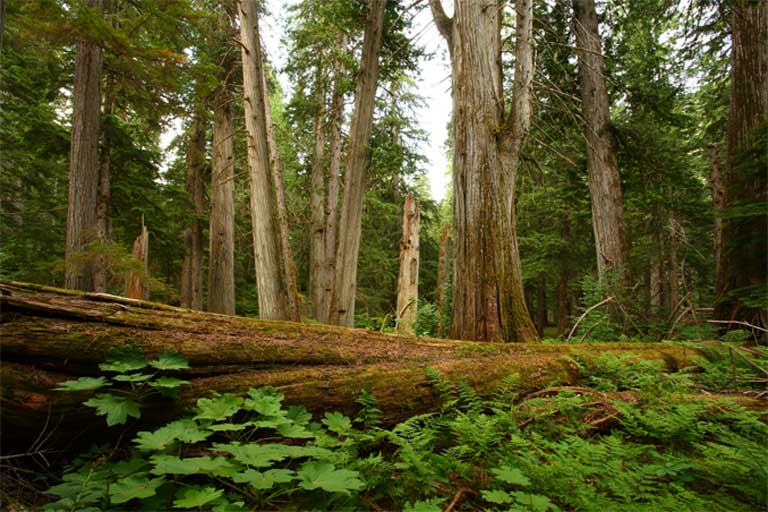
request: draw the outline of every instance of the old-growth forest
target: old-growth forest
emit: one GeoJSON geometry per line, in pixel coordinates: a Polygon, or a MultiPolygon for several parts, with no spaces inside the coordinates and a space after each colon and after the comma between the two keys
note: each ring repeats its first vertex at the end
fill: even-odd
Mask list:
{"type": "Polygon", "coordinates": [[[764,510],[768,496],[768,0],[0,0],[0,505],[7,510],[346,510],[444,512],[477,510],[549,511],[764,510]]]}

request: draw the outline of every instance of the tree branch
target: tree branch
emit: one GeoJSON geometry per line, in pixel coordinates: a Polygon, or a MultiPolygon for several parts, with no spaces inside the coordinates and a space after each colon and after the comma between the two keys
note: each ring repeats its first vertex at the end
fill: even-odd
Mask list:
{"type": "Polygon", "coordinates": [[[448,45],[449,50],[452,54],[452,34],[453,20],[451,17],[447,16],[440,0],[429,0],[429,5],[432,12],[434,22],[442,36],[444,37],[448,45]]]}

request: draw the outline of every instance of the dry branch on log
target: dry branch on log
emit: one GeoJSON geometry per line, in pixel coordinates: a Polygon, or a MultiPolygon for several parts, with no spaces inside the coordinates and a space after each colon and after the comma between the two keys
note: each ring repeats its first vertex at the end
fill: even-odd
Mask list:
{"type": "Polygon", "coordinates": [[[356,399],[364,388],[375,395],[388,423],[435,408],[437,399],[423,369],[433,367],[453,381],[464,378],[482,395],[490,394],[501,380],[513,373],[519,373],[521,392],[531,392],[555,380],[564,386],[575,381],[578,372],[566,357],[575,351],[584,354],[631,353],[642,359],[662,359],[675,368],[690,364],[692,349],[672,344],[613,343],[581,345],[519,344],[497,344],[410,337],[339,327],[263,320],[199,312],[101,294],[89,294],[15,282],[0,282],[2,374],[3,439],[36,435],[50,409],[55,416],[67,415],[61,423],[62,432],[81,428],[81,423],[88,422],[88,411],[78,406],[82,396],[51,391],[59,382],[76,376],[99,374],[98,366],[112,347],[129,345],[140,348],[151,358],[173,348],[189,360],[191,367],[183,376],[192,382],[182,389],[182,404],[213,391],[242,393],[252,386],[271,385],[285,394],[287,403],[303,403],[313,411],[336,410],[353,414],[356,399]]]}

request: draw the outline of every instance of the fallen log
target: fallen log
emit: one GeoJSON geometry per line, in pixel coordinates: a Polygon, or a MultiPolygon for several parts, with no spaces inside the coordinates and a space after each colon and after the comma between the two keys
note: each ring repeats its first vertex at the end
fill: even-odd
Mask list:
{"type": "MultiPolygon", "coordinates": [[[[243,393],[251,386],[271,385],[286,395],[286,403],[302,403],[315,412],[338,410],[352,415],[361,389],[374,393],[387,423],[435,408],[438,398],[424,371],[431,366],[453,381],[464,378],[482,395],[491,394],[505,377],[517,372],[520,392],[531,392],[550,384],[569,385],[578,379],[578,370],[567,357],[575,352],[588,356],[607,352],[633,354],[640,359],[663,359],[670,368],[678,369],[691,364],[695,349],[671,343],[543,344],[498,344],[411,337],[333,326],[271,321],[201,312],[103,294],[85,293],[15,282],[0,282],[0,353],[2,357],[2,427],[3,449],[36,435],[46,422],[55,424],[63,437],[92,424],[103,430],[103,423],[80,405],[82,394],[53,392],[58,382],[84,375],[99,375],[98,365],[112,347],[131,346],[141,348],[149,358],[174,348],[189,360],[190,368],[181,375],[191,382],[181,390],[181,405],[213,391],[243,393]]],[[[166,402],[158,407],[166,412],[171,410],[166,402]]]]}

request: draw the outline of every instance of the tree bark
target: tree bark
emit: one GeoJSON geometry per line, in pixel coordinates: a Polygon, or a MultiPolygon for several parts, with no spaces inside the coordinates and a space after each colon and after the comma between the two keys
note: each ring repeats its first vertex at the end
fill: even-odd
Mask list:
{"type": "Polygon", "coordinates": [[[712,198],[714,212],[713,243],[715,267],[715,291],[723,290],[725,286],[724,280],[725,276],[721,266],[723,263],[722,253],[723,249],[723,223],[722,214],[725,207],[725,192],[722,180],[721,165],[718,144],[713,144],[708,148],[709,166],[710,171],[709,176],[709,182],[712,198]]]}
{"type": "Polygon", "coordinates": [[[133,245],[132,256],[141,266],[139,270],[129,272],[126,277],[125,288],[125,297],[132,299],[143,300],[145,301],[149,299],[148,272],[148,244],[149,240],[148,236],[148,232],[142,216],[141,234],[135,240],[133,245]]]}
{"type": "Polygon", "coordinates": [[[400,244],[399,269],[399,274],[397,292],[397,329],[400,334],[413,335],[417,317],[418,299],[419,245],[420,216],[419,203],[414,197],[412,193],[408,193],[404,201],[403,222],[403,232],[400,244]]]}
{"type": "Polygon", "coordinates": [[[598,275],[601,282],[608,284],[606,280],[611,275],[623,282],[628,281],[628,245],[622,200],[622,193],[611,128],[609,101],[605,85],[604,68],[597,17],[594,0],[573,0],[575,30],[581,93],[585,123],[584,130],[587,148],[588,183],[591,197],[593,229],[595,238],[598,275]]]}
{"type": "Polygon", "coordinates": [[[325,259],[326,253],[325,239],[326,235],[325,190],[325,90],[322,84],[324,70],[322,66],[318,65],[315,80],[317,85],[315,122],[313,133],[315,142],[312,155],[310,185],[310,213],[309,292],[314,318],[322,322],[323,310],[328,308],[324,304],[326,283],[325,274],[326,263],[325,259]]]}
{"type": "Polygon", "coordinates": [[[234,248],[234,172],[233,139],[234,135],[232,105],[233,96],[229,85],[226,81],[219,86],[214,99],[213,148],[211,186],[211,207],[209,233],[208,304],[208,311],[232,315],[235,315],[234,248]]]}
{"type": "MultiPolygon", "coordinates": [[[[113,76],[108,78],[106,88],[104,102],[102,107],[101,146],[100,158],[99,187],[96,210],[96,224],[97,240],[102,246],[102,250],[109,241],[109,209],[110,195],[111,145],[110,128],[111,118],[114,112],[115,96],[115,85],[113,76]]],[[[103,252],[94,260],[93,279],[93,292],[106,292],[109,285],[109,264],[106,256],[103,252]]]]}
{"type": "Polygon", "coordinates": [[[449,284],[450,286],[449,273],[449,259],[448,248],[450,237],[450,224],[445,224],[442,230],[440,240],[437,280],[436,301],[436,307],[438,319],[436,330],[436,334],[439,338],[445,336],[446,327],[445,308],[444,302],[446,298],[449,284]]]}
{"type": "Polygon", "coordinates": [[[765,299],[765,289],[768,272],[765,259],[768,252],[768,218],[764,206],[768,201],[768,159],[765,146],[768,118],[768,0],[737,0],[732,3],[731,97],[726,135],[727,143],[727,171],[724,175],[725,208],[729,215],[723,219],[723,247],[719,269],[723,276],[717,278],[715,317],[722,320],[736,319],[761,324],[768,322],[765,299]]]}
{"type": "Polygon", "coordinates": [[[269,148],[264,106],[266,92],[263,87],[263,61],[259,37],[258,20],[258,2],[254,0],[241,0],[239,4],[240,10],[240,28],[243,77],[244,104],[247,136],[248,160],[250,175],[250,197],[255,265],[260,317],[267,319],[284,319],[288,317],[286,290],[283,287],[281,253],[276,216],[274,183],[271,177],[269,148]]]}
{"type": "MultiPolygon", "coordinates": [[[[93,269],[84,254],[87,244],[96,239],[96,212],[99,184],[99,156],[98,152],[101,99],[100,83],[102,62],[101,50],[95,43],[81,37],[77,42],[72,99],[72,117],[65,258],[65,269],[64,284],[66,288],[90,291],[93,286],[92,275],[93,269]]],[[[101,0],[87,0],[86,4],[89,8],[101,11],[102,5],[101,0]]]]}
{"type": "Polygon", "coordinates": [[[183,232],[184,246],[184,255],[182,263],[181,296],[181,306],[197,310],[203,310],[203,270],[202,266],[204,246],[203,225],[203,218],[205,214],[205,196],[204,174],[206,154],[207,112],[204,98],[198,97],[196,103],[187,144],[185,188],[193,209],[192,219],[183,232]]]}
{"type": "MultiPolygon", "coordinates": [[[[192,383],[182,388],[181,404],[189,404],[213,391],[244,394],[250,386],[272,385],[286,395],[287,403],[303,403],[315,412],[335,409],[352,415],[361,388],[375,394],[387,424],[438,407],[440,401],[424,373],[426,367],[436,368],[452,381],[466,378],[482,397],[492,394],[505,377],[517,372],[519,392],[528,392],[555,380],[564,385],[578,378],[578,370],[568,358],[575,353],[597,356],[609,352],[647,359],[662,359],[675,369],[692,364],[697,349],[668,343],[542,344],[493,344],[421,338],[329,326],[270,321],[200,312],[102,294],[87,294],[21,283],[0,282],[2,368],[3,444],[13,437],[36,437],[49,414],[53,425],[65,414],[56,432],[63,436],[82,431],[103,431],[103,421],[82,413],[85,395],[52,391],[59,381],[99,373],[97,366],[112,348],[129,345],[143,350],[148,357],[155,357],[167,350],[178,350],[192,366],[180,375],[192,383]]],[[[174,410],[165,403],[166,413],[174,410]]]]}
{"type": "Polygon", "coordinates": [[[546,325],[547,312],[546,303],[546,276],[543,272],[539,274],[537,281],[537,297],[536,304],[537,308],[536,313],[536,325],[539,336],[543,338],[544,334],[544,329],[546,325]]]}
{"type": "Polygon", "coordinates": [[[336,40],[336,47],[337,55],[334,61],[334,79],[331,102],[331,108],[329,121],[330,129],[328,182],[327,183],[327,209],[325,232],[325,248],[324,267],[322,271],[323,293],[322,306],[318,320],[323,323],[329,323],[331,306],[334,286],[339,217],[338,213],[339,201],[340,175],[342,156],[342,149],[341,128],[343,117],[343,93],[342,89],[343,71],[340,55],[346,51],[347,43],[346,37],[342,32],[338,32],[336,40]]]}
{"type": "Polygon", "coordinates": [[[500,10],[497,2],[485,3],[463,0],[455,2],[455,14],[452,20],[446,16],[439,2],[433,0],[430,4],[436,24],[451,47],[452,67],[454,160],[453,164],[454,230],[455,263],[454,268],[452,336],[457,338],[493,341],[537,341],[538,336],[525,303],[514,216],[514,184],[518,159],[530,125],[530,87],[533,68],[531,39],[532,21],[532,4],[527,0],[517,1],[516,64],[512,108],[505,120],[501,70],[500,10]]]}
{"type": "Polygon", "coordinates": [[[680,299],[679,294],[679,267],[677,255],[678,232],[679,226],[677,220],[677,216],[674,210],[669,210],[668,227],[668,284],[667,288],[669,295],[669,307],[673,312],[677,306],[680,299]]]}
{"type": "Polygon", "coordinates": [[[272,175],[277,235],[280,252],[279,257],[281,264],[281,272],[282,284],[286,300],[286,319],[300,322],[300,314],[296,273],[293,258],[293,253],[290,243],[283,179],[282,163],[277,146],[269,101],[268,90],[264,65],[260,66],[264,103],[264,115],[266,126],[267,143],[270,156],[270,168],[272,175]]]}
{"type": "Polygon", "coordinates": [[[355,98],[355,105],[350,128],[349,142],[346,161],[344,196],[339,222],[340,230],[335,266],[334,285],[330,315],[330,322],[337,325],[354,326],[357,271],[357,265],[361,232],[362,210],[365,187],[365,177],[370,158],[369,143],[372,130],[373,114],[378,77],[379,64],[378,60],[382,37],[386,0],[369,0],[368,5],[368,14],[365,27],[360,68],[355,98]]]}

